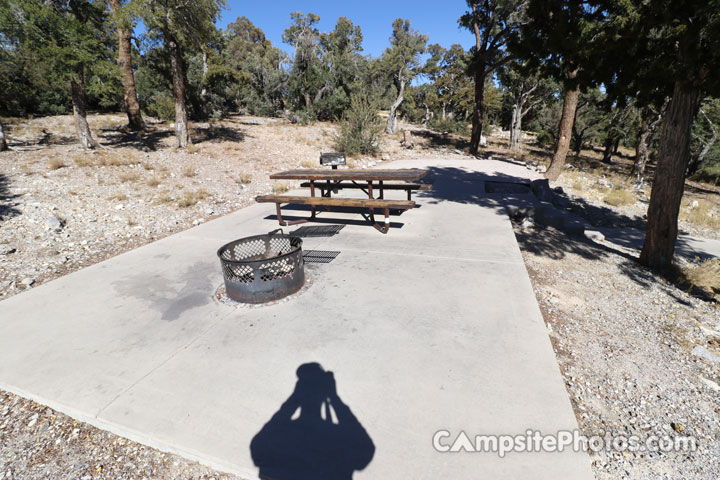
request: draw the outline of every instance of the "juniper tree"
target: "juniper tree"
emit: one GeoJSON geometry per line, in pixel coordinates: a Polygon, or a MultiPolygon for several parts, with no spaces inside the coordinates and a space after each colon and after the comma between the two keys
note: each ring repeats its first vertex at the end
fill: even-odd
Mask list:
{"type": "Polygon", "coordinates": [[[31,51],[49,67],[49,73],[61,81],[69,84],[76,130],[78,138],[83,146],[88,149],[96,148],[99,144],[93,137],[87,122],[86,113],[86,78],[90,69],[104,58],[108,50],[104,43],[103,26],[107,16],[104,2],[85,0],[49,0],[42,2],[27,0],[5,0],[0,7],[0,30],[4,39],[16,48],[22,48],[31,51]]]}
{"type": "Polygon", "coordinates": [[[129,6],[137,12],[148,28],[157,31],[161,34],[171,61],[171,67],[173,82],[173,94],[175,110],[175,129],[178,147],[183,148],[191,143],[187,121],[185,68],[183,56],[184,50],[189,49],[199,50],[212,36],[216,29],[214,23],[225,4],[225,0],[132,0],[129,6]]]}
{"type": "Polygon", "coordinates": [[[142,130],[144,127],[144,123],[137,98],[137,94],[133,70],[131,38],[133,34],[134,20],[131,16],[127,15],[121,0],[109,0],[108,3],[111,9],[113,22],[115,23],[118,39],[117,62],[122,71],[122,81],[124,93],[123,99],[125,108],[128,118],[128,126],[133,130],[142,130]]]}
{"type": "Polygon", "coordinates": [[[385,50],[381,59],[383,67],[392,77],[392,82],[397,90],[397,94],[390,107],[385,131],[390,134],[397,132],[397,111],[404,99],[405,89],[419,72],[420,66],[420,56],[425,50],[428,37],[410,28],[410,21],[399,18],[393,22],[393,32],[390,38],[390,47],[385,50]]]}
{"type": "Polygon", "coordinates": [[[459,24],[473,32],[475,39],[475,44],[472,50],[473,61],[470,67],[474,81],[474,99],[470,153],[476,156],[485,125],[486,111],[486,103],[484,99],[486,83],[494,71],[512,58],[507,49],[507,43],[511,36],[524,20],[524,12],[526,5],[526,0],[467,0],[467,4],[470,9],[459,20],[459,24]]]}

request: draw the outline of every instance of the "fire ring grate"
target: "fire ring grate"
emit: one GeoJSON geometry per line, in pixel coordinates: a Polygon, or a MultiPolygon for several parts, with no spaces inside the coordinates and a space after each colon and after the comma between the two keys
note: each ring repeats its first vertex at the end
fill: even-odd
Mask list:
{"type": "Polygon", "coordinates": [[[259,235],[243,238],[224,245],[217,252],[221,264],[227,296],[236,301],[250,303],[263,303],[280,299],[296,292],[302,287],[305,281],[304,264],[302,253],[302,239],[294,236],[283,234],[281,228],[265,235],[259,235]]]}

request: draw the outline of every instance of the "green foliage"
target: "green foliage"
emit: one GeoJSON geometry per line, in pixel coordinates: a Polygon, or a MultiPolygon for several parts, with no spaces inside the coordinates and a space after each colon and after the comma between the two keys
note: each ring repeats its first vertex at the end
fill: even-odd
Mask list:
{"type": "Polygon", "coordinates": [[[226,45],[222,54],[222,62],[236,72],[235,79],[235,87],[231,93],[238,108],[243,109],[254,115],[271,116],[277,115],[282,111],[284,104],[284,95],[287,84],[287,72],[281,67],[287,60],[286,55],[267,40],[263,32],[245,17],[241,17],[229,25],[225,33],[226,45]]]}
{"type": "Polygon", "coordinates": [[[463,135],[469,135],[469,124],[465,121],[459,121],[450,117],[444,119],[436,117],[429,122],[428,127],[433,130],[440,132],[448,132],[463,135]]]}
{"type": "Polygon", "coordinates": [[[351,105],[345,115],[339,132],[335,138],[335,147],[340,151],[350,154],[369,154],[377,151],[379,138],[382,131],[382,124],[376,109],[367,96],[361,95],[356,95],[351,98],[351,105]]]}
{"type": "Polygon", "coordinates": [[[164,121],[173,121],[175,118],[175,106],[173,97],[170,92],[160,92],[151,99],[150,101],[145,107],[146,112],[151,116],[164,121]]]}
{"type": "Polygon", "coordinates": [[[28,0],[5,0],[0,6],[0,87],[4,91],[0,103],[0,111],[10,114],[22,115],[33,113],[49,114],[64,113],[70,111],[69,80],[84,78],[88,91],[88,108],[116,109],[122,98],[122,91],[119,87],[119,72],[115,65],[115,44],[107,22],[108,14],[105,2],[85,0],[72,1],[50,0],[43,2],[28,0]]]}

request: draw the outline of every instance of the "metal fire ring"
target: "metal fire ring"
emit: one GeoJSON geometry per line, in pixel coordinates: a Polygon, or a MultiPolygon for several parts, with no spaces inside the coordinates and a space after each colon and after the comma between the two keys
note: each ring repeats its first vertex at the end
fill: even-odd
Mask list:
{"type": "Polygon", "coordinates": [[[301,289],[305,282],[304,265],[302,254],[302,238],[284,234],[280,228],[267,234],[247,237],[231,242],[221,247],[217,253],[221,263],[226,291],[228,297],[239,302],[252,303],[262,303],[277,300],[292,294],[301,289]]]}

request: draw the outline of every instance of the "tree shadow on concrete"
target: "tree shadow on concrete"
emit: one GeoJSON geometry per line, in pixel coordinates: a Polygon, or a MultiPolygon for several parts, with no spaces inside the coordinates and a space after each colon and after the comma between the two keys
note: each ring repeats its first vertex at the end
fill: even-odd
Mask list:
{"type": "Polygon", "coordinates": [[[3,174],[0,174],[0,221],[4,221],[21,213],[15,206],[16,205],[11,201],[20,195],[8,193],[10,184],[7,176],[3,174]]]}
{"type": "MultiPolygon", "coordinates": [[[[528,179],[501,173],[488,174],[468,171],[454,167],[432,167],[422,181],[432,183],[432,190],[418,194],[434,203],[447,201],[466,204],[473,204],[494,209],[498,215],[508,216],[508,209],[516,211],[537,204],[537,200],[532,193],[522,194],[507,188],[505,193],[495,194],[487,192],[486,184],[500,184],[504,183],[528,185],[528,179]]],[[[582,235],[570,235],[551,227],[544,227],[537,225],[531,230],[525,231],[515,228],[516,236],[521,249],[542,257],[559,260],[570,254],[575,254],[585,259],[603,261],[612,256],[618,256],[624,259],[621,268],[621,272],[643,288],[662,283],[663,276],[648,269],[639,264],[636,256],[619,248],[595,242],[582,235]]],[[[587,204],[580,204],[581,211],[598,222],[611,225],[628,225],[644,227],[644,222],[615,212],[611,209],[587,204]]],[[[665,276],[670,284],[663,284],[663,288],[678,302],[687,304],[687,300],[679,296],[677,290],[686,290],[671,276],[665,276]]],[[[639,236],[644,237],[644,230],[636,229],[618,229],[619,232],[635,232],[629,242],[636,246],[639,236]]],[[[617,244],[621,246],[631,246],[621,243],[617,244]]]]}
{"type": "Polygon", "coordinates": [[[317,363],[305,363],[296,370],[298,379],[293,392],[280,408],[251,441],[250,450],[253,461],[259,469],[259,478],[265,480],[351,480],[355,471],[363,470],[371,461],[375,452],[373,441],[347,405],[342,402],[337,394],[333,373],[325,370],[317,363]]]}

